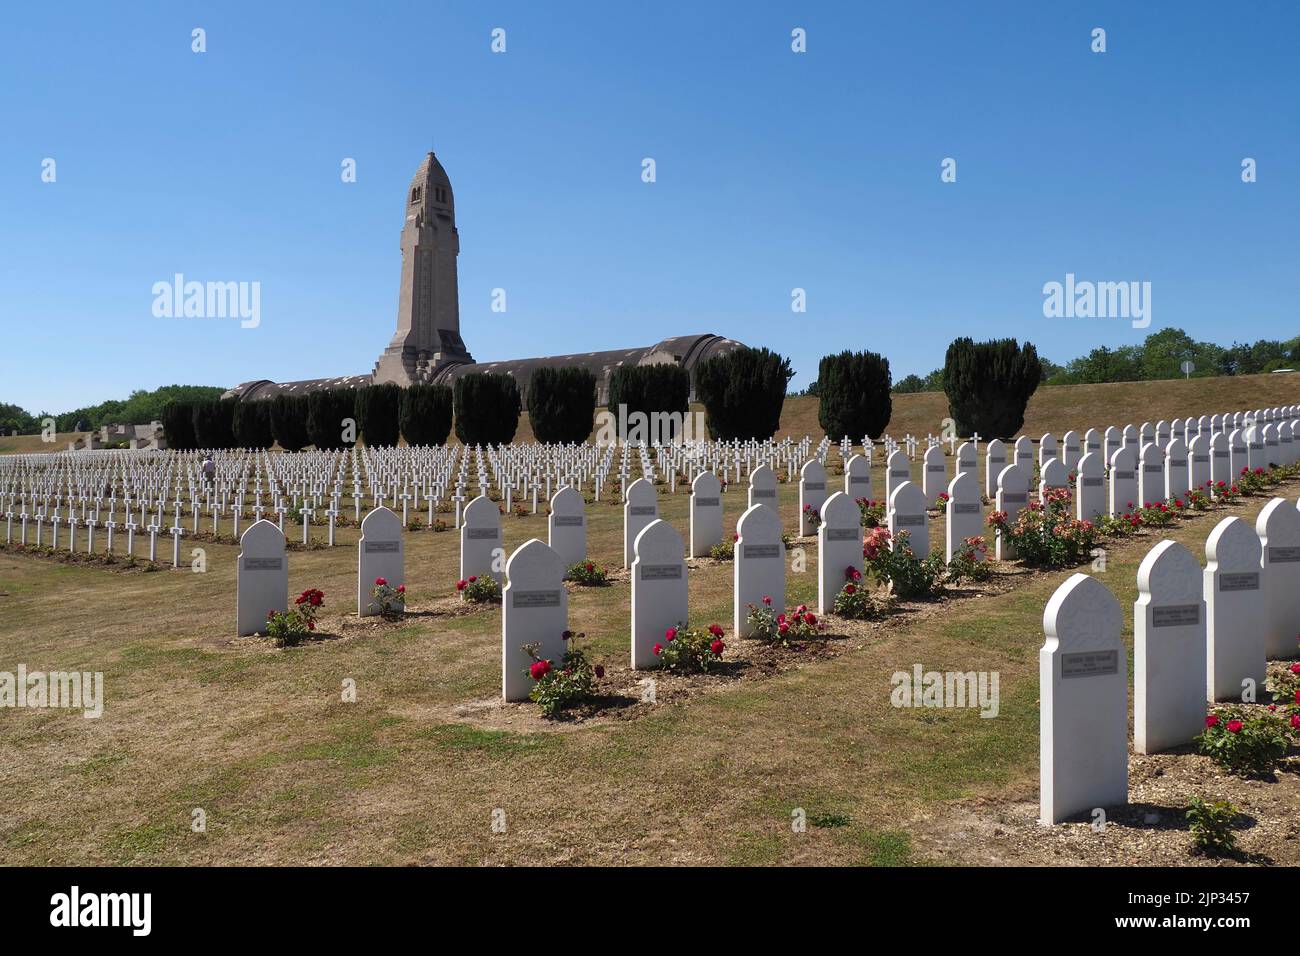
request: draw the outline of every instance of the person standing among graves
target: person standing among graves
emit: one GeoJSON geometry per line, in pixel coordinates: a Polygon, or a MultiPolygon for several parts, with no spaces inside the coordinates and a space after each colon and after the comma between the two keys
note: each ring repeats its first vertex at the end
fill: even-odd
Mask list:
{"type": "Polygon", "coordinates": [[[215,476],[215,465],[210,455],[203,460],[201,468],[204,482],[207,485],[213,485],[215,476]]]}

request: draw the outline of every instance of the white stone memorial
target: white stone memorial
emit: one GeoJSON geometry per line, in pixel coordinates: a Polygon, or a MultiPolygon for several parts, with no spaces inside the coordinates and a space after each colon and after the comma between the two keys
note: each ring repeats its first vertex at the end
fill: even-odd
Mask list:
{"type": "Polygon", "coordinates": [[[1204,730],[1206,673],[1206,604],[1203,597],[1203,572],[1196,558],[1182,544],[1166,539],[1150,550],[1138,568],[1137,579],[1139,596],[1134,605],[1134,750],[1147,755],[1189,743],[1204,730]]]}
{"type": "Polygon", "coordinates": [[[461,529],[460,554],[460,578],[465,581],[474,576],[489,575],[500,583],[504,576],[502,571],[504,551],[500,512],[497,505],[485,495],[479,495],[465,507],[461,529]]]}
{"type": "Polygon", "coordinates": [[[962,546],[964,539],[971,537],[982,537],[984,533],[984,519],[978,480],[972,472],[956,475],[947,488],[949,499],[946,506],[945,541],[945,561],[950,562],[962,546]]]}
{"type": "Polygon", "coordinates": [[[861,512],[853,498],[844,493],[836,492],[823,504],[823,519],[818,531],[818,613],[824,615],[832,612],[836,596],[847,581],[846,572],[849,566],[861,571],[863,566],[861,512]]]}
{"type": "Polygon", "coordinates": [[[634,543],[634,558],[631,568],[631,662],[634,669],[656,668],[660,662],[653,650],[654,646],[665,642],[667,629],[687,623],[688,607],[688,587],[683,542],[679,533],[665,521],[656,518],[639,533],[634,543]]]}
{"type": "Polygon", "coordinates": [[[763,597],[770,597],[774,614],[785,613],[785,549],[781,539],[781,522],[774,508],[760,503],[750,506],[737,522],[736,530],[738,535],[735,545],[733,592],[734,596],[733,625],[734,633],[741,637],[748,637],[752,631],[747,622],[749,605],[761,606],[763,597]]]}
{"type": "Polygon", "coordinates": [[[288,605],[288,574],[285,537],[274,523],[264,519],[256,522],[245,531],[240,540],[240,553],[237,563],[237,632],[239,636],[265,633],[268,611],[284,612],[288,605]]]}
{"type": "Polygon", "coordinates": [[[1040,652],[1040,822],[1048,826],[1095,810],[1127,803],[1128,767],[1128,696],[1126,651],[1120,636],[1122,616],[1119,604],[1111,592],[1094,578],[1076,573],[1057,589],[1044,610],[1045,643],[1040,652]]]}
{"type": "Polygon", "coordinates": [[[819,514],[822,506],[827,497],[828,477],[825,467],[815,459],[811,459],[801,467],[799,487],[799,536],[807,536],[815,533],[815,525],[805,509],[810,507],[819,514]]]}
{"type": "Polygon", "coordinates": [[[549,545],[560,557],[567,568],[584,560],[587,556],[587,522],[583,497],[580,492],[571,486],[561,488],[551,497],[548,521],[548,535],[549,545]]]}
{"type": "Polygon", "coordinates": [[[624,568],[629,568],[633,559],[633,548],[636,537],[646,526],[659,518],[658,495],[655,486],[647,479],[641,478],[631,484],[627,489],[624,510],[624,568]]]}
{"type": "Polygon", "coordinates": [[[401,520],[389,509],[382,506],[371,511],[361,523],[361,536],[358,542],[358,564],[357,603],[360,617],[381,614],[380,604],[375,602],[371,593],[377,578],[383,578],[393,587],[405,584],[404,567],[404,545],[401,520]]]}
{"type": "Polygon", "coordinates": [[[1265,654],[1271,660],[1295,658],[1300,652],[1300,538],[1300,512],[1292,501],[1275,497],[1262,508],[1257,518],[1255,529],[1261,544],[1261,583],[1264,607],[1265,654]]]}
{"type": "Polygon", "coordinates": [[[692,480],[689,510],[690,518],[690,556],[695,557],[708,556],[713,546],[722,543],[723,509],[721,499],[721,483],[712,472],[702,471],[692,480]]]}
{"type": "Polygon", "coordinates": [[[567,593],[562,582],[566,567],[559,555],[539,539],[534,538],[519,547],[506,562],[502,617],[503,698],[507,701],[527,701],[535,682],[527,672],[533,660],[522,647],[527,644],[539,644],[538,655],[560,668],[566,648],[564,634],[567,629],[567,593]]]}
{"type": "Polygon", "coordinates": [[[1266,609],[1261,584],[1261,546],[1259,537],[1247,523],[1234,516],[1224,519],[1212,530],[1205,543],[1207,565],[1203,573],[1203,596],[1206,602],[1207,640],[1207,700],[1212,701],[1240,701],[1246,681],[1256,688],[1264,688],[1266,669],[1264,621],[1266,609]]]}
{"type": "Polygon", "coordinates": [[[891,547],[897,547],[900,532],[908,532],[907,544],[919,558],[924,558],[930,553],[930,546],[926,496],[914,482],[906,481],[897,486],[890,497],[886,514],[887,526],[891,536],[891,547]]]}

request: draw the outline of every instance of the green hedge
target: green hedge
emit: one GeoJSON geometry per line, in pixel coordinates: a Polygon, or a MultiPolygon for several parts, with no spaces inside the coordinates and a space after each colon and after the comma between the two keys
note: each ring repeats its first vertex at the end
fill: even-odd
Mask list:
{"type": "Polygon", "coordinates": [[[279,394],[269,401],[273,439],[286,451],[298,451],[311,444],[311,439],[307,429],[308,405],[307,395],[279,394]]]}
{"type": "Polygon", "coordinates": [[[373,385],[355,390],[355,416],[359,435],[368,447],[397,446],[400,431],[400,409],[404,390],[398,385],[389,383],[373,385]]]}
{"type": "Polygon", "coordinates": [[[818,420],[824,434],[836,440],[848,435],[855,442],[866,436],[877,438],[883,434],[892,414],[891,377],[889,360],[874,352],[846,352],[824,356],[820,362],[817,382],[819,398],[818,420]]]}
{"type": "Polygon", "coordinates": [[[197,448],[193,422],[193,401],[172,400],[165,403],[161,411],[160,417],[165,439],[169,448],[180,450],[191,450],[197,448]]]}
{"type": "Polygon", "coordinates": [[[1028,401],[1042,379],[1042,366],[1034,346],[1027,342],[1022,348],[1014,338],[977,343],[964,336],[953,341],[947,351],[943,378],[951,415],[960,436],[965,437],[979,433],[982,439],[1011,438],[1021,430],[1028,401]]]}
{"type": "Polygon", "coordinates": [[[267,401],[255,401],[239,401],[234,406],[232,418],[232,429],[236,445],[241,448],[264,449],[270,448],[274,441],[271,416],[271,403],[267,401]]]}
{"type": "Polygon", "coordinates": [[[528,393],[528,410],[533,433],[536,441],[550,443],[581,443],[589,437],[592,429],[596,400],[596,378],[588,369],[574,366],[556,368],[544,367],[537,369],[530,379],[528,393]]]}
{"type": "Polygon", "coordinates": [[[355,390],[346,388],[315,391],[308,393],[306,427],[312,444],[318,449],[335,450],[351,446],[355,441],[355,390]],[[344,434],[349,420],[353,425],[350,434],[354,442],[344,442],[344,434]]]}
{"type": "Polygon", "coordinates": [[[451,388],[440,385],[413,385],[403,389],[399,412],[400,431],[407,444],[413,446],[429,446],[445,444],[451,431],[452,423],[453,397],[451,388]]]}
{"type": "Polygon", "coordinates": [[[794,373],[788,359],[767,349],[744,348],[707,359],[696,368],[696,396],[705,406],[710,437],[721,440],[770,438],[778,431],[787,386],[794,373]]]}
{"type": "Polygon", "coordinates": [[[470,373],[457,379],[454,388],[454,424],[457,437],[466,445],[505,444],[512,442],[517,429],[521,407],[518,386],[511,376],[497,373],[470,373]]]}

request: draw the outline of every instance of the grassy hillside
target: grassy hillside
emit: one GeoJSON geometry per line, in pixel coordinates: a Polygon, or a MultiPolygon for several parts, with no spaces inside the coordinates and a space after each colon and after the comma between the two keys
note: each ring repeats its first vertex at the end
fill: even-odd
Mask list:
{"type": "MultiPolygon", "coordinates": [[[[1030,400],[1023,432],[1034,437],[1050,431],[1058,436],[1066,431],[1158,420],[1300,403],[1300,373],[1293,373],[1082,385],[1041,386],[1030,400]]],[[[947,398],[941,391],[893,396],[893,413],[888,429],[892,436],[938,434],[948,413],[947,398]]],[[[818,400],[813,397],[787,398],[781,421],[781,434],[800,437],[806,434],[821,436],[817,420],[818,400]]]]}

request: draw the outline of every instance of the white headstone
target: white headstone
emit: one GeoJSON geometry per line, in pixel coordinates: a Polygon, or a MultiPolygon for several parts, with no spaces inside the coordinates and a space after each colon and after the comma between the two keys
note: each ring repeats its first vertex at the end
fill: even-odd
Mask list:
{"type": "Polygon", "coordinates": [[[1191,487],[1188,449],[1183,439],[1174,438],[1165,446],[1164,499],[1183,499],[1191,487]]]}
{"type": "Polygon", "coordinates": [[[775,472],[768,465],[763,464],[752,470],[749,477],[748,502],[750,506],[757,503],[767,504],[775,513],[777,509],[777,484],[775,472]]]}
{"type": "Polygon", "coordinates": [[[998,484],[998,477],[1008,464],[1007,450],[1001,439],[991,439],[986,446],[986,461],[985,494],[990,500],[996,495],[998,484]]]}
{"type": "Polygon", "coordinates": [[[1300,535],[1300,512],[1294,503],[1282,498],[1274,498],[1263,507],[1258,515],[1255,529],[1261,543],[1261,582],[1264,592],[1265,614],[1264,618],[1265,652],[1268,659],[1291,659],[1300,654],[1300,535]]]}
{"type": "Polygon", "coordinates": [[[1124,444],[1111,457],[1109,491],[1109,513],[1112,517],[1128,513],[1141,504],[1138,498],[1137,465],[1137,450],[1133,445],[1124,444]]]}
{"type": "Polygon", "coordinates": [[[828,493],[828,477],[825,467],[814,458],[801,467],[799,487],[799,528],[800,537],[815,534],[814,524],[805,509],[810,507],[819,514],[828,493]]]}
{"type": "Polygon", "coordinates": [[[891,536],[891,547],[897,547],[899,532],[908,532],[908,545],[919,558],[924,558],[930,553],[930,546],[927,509],[928,503],[922,490],[914,482],[904,481],[895,488],[889,500],[886,516],[888,529],[891,536]]]}
{"type": "Polygon", "coordinates": [[[561,557],[539,539],[534,538],[519,547],[506,562],[502,620],[503,697],[507,701],[527,700],[535,683],[527,672],[532,660],[522,648],[526,644],[539,644],[538,655],[560,668],[566,647],[563,635],[567,628],[567,594],[562,580],[566,569],[561,557]]]}
{"type": "Polygon", "coordinates": [[[502,565],[503,543],[500,512],[497,505],[485,495],[479,495],[466,506],[462,518],[460,549],[460,578],[466,580],[472,576],[489,575],[499,582],[503,579],[502,565]]]}
{"type": "Polygon", "coordinates": [[[829,497],[823,506],[821,525],[818,530],[818,574],[819,586],[818,597],[819,615],[831,613],[837,595],[847,580],[846,572],[849,567],[862,571],[862,547],[861,510],[850,495],[838,492],[829,497]]]}
{"type": "Polygon", "coordinates": [[[554,493],[550,501],[550,514],[548,518],[548,531],[549,545],[561,558],[567,568],[584,560],[587,555],[587,529],[583,496],[573,487],[567,486],[554,493]]]}
{"type": "Polygon", "coordinates": [[[947,488],[949,499],[946,507],[945,552],[946,561],[951,562],[954,556],[960,549],[965,538],[982,536],[984,532],[983,510],[978,480],[972,472],[956,475],[947,488]]]}
{"type": "Polygon", "coordinates": [[[721,502],[721,483],[712,472],[702,471],[692,480],[689,510],[690,516],[690,556],[695,557],[707,556],[713,546],[722,542],[723,508],[721,502]]]}
{"type": "Polygon", "coordinates": [[[641,478],[631,484],[627,489],[624,510],[624,567],[629,568],[633,559],[633,548],[636,537],[645,527],[659,517],[657,492],[654,485],[647,479],[641,478]]]}
{"type": "Polygon", "coordinates": [[[1039,496],[1040,502],[1046,502],[1046,492],[1050,489],[1069,489],[1069,471],[1061,460],[1053,458],[1041,465],[1039,496]]]}
{"type": "Polygon", "coordinates": [[[1163,447],[1153,441],[1142,446],[1138,460],[1138,501],[1144,508],[1164,501],[1164,483],[1165,457],[1163,447]]]}
{"type": "Polygon", "coordinates": [[[1076,517],[1080,520],[1094,522],[1099,517],[1106,515],[1107,511],[1104,469],[1104,465],[1099,452],[1089,452],[1079,459],[1076,469],[1075,499],[1076,503],[1076,517]]]}
{"type": "MultiPolygon", "coordinates": [[[[1008,464],[998,476],[994,508],[998,511],[1005,512],[1008,526],[1014,526],[1020,512],[1028,505],[1029,495],[1030,472],[1028,467],[1020,464],[1008,464]]],[[[999,560],[1014,558],[1014,550],[1006,536],[999,532],[996,536],[995,547],[995,557],[999,560]]]]}
{"type": "Polygon", "coordinates": [[[1048,826],[1096,809],[1127,803],[1128,763],[1128,704],[1126,651],[1120,637],[1122,618],[1119,602],[1103,584],[1086,575],[1076,573],[1057,589],[1044,610],[1045,643],[1040,652],[1040,822],[1048,826]]]}
{"type": "Polygon", "coordinates": [[[885,499],[887,503],[897,488],[902,484],[911,480],[910,463],[905,452],[898,450],[889,455],[886,462],[885,499]]]}
{"type": "Polygon", "coordinates": [[[358,543],[358,566],[357,599],[360,617],[381,614],[381,608],[371,594],[377,578],[383,578],[393,587],[405,584],[404,569],[404,543],[402,535],[402,523],[396,514],[384,506],[371,511],[361,523],[361,537],[358,543]]]}
{"type": "Polygon", "coordinates": [[[860,498],[872,500],[872,482],[870,472],[870,461],[862,455],[856,453],[849,460],[845,467],[845,493],[852,499],[856,500],[860,498]]]}
{"type": "Polygon", "coordinates": [[[1206,602],[1207,636],[1207,698],[1211,701],[1241,700],[1245,680],[1262,689],[1266,675],[1265,638],[1265,596],[1261,589],[1261,546],[1259,538],[1249,524],[1234,516],[1220,521],[1208,536],[1205,546],[1207,566],[1203,574],[1203,596],[1206,602]]]}
{"type": "Polygon", "coordinates": [[[936,445],[925,452],[923,459],[923,491],[926,501],[932,505],[937,500],[940,493],[945,491],[948,482],[946,470],[946,461],[942,446],[936,445]]]}
{"type": "Polygon", "coordinates": [[[750,506],[737,522],[736,531],[739,536],[735,544],[734,569],[734,605],[733,620],[734,632],[741,637],[748,637],[752,631],[747,622],[749,605],[761,606],[764,596],[770,597],[775,614],[783,613],[785,608],[785,549],[781,539],[781,522],[774,508],[760,503],[750,506]]]}
{"type": "Polygon", "coordinates": [[[1147,755],[1189,743],[1204,729],[1206,673],[1206,604],[1203,598],[1203,572],[1197,560],[1182,544],[1165,539],[1149,551],[1136,573],[1139,595],[1134,605],[1134,750],[1147,755]]]}
{"type": "Polygon", "coordinates": [[[653,651],[655,644],[664,644],[667,629],[687,623],[688,607],[688,586],[682,537],[669,523],[657,518],[639,533],[634,543],[634,559],[631,569],[631,660],[633,669],[657,668],[659,660],[653,651]]]}
{"type": "Polygon", "coordinates": [[[245,531],[240,540],[241,551],[237,563],[237,634],[241,636],[265,632],[268,613],[286,611],[288,603],[288,575],[285,537],[274,523],[264,519],[256,522],[245,531]]]}

